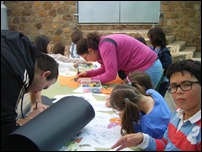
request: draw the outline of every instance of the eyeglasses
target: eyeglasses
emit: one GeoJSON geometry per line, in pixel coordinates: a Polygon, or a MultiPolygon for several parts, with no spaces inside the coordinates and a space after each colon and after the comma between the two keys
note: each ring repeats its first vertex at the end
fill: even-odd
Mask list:
{"type": "Polygon", "coordinates": [[[116,109],[113,109],[113,112],[118,115],[119,115],[120,111],[116,109]]]}
{"type": "Polygon", "coordinates": [[[178,85],[176,84],[171,84],[168,88],[168,92],[172,94],[177,92],[178,87],[179,87],[182,89],[180,90],[187,91],[192,89],[192,84],[195,83],[201,84],[200,83],[199,81],[187,81],[185,82],[184,82],[178,85]]]}

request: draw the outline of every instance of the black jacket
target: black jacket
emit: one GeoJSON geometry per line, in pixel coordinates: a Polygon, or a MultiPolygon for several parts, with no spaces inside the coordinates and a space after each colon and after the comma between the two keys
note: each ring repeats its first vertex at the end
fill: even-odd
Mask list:
{"type": "Polygon", "coordinates": [[[4,141],[5,137],[19,126],[16,122],[17,115],[16,110],[19,102],[23,97],[28,88],[33,80],[34,74],[35,57],[37,53],[36,51],[36,47],[30,42],[28,38],[21,33],[7,30],[1,30],[1,146],[4,141]]]}

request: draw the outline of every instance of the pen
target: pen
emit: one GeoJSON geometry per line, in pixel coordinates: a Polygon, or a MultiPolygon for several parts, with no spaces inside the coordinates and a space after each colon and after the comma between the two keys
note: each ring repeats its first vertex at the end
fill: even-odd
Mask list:
{"type": "Polygon", "coordinates": [[[77,64],[77,74],[79,74],[80,73],[79,68],[79,64],[77,64]]]}
{"type": "Polygon", "coordinates": [[[38,104],[38,100],[36,100],[36,105],[35,109],[37,109],[38,104]]]}

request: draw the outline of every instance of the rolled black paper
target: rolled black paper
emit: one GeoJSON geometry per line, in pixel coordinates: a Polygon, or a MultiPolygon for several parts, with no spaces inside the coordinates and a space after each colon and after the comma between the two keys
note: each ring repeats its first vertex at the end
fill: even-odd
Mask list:
{"type": "Polygon", "coordinates": [[[69,141],[89,123],[95,116],[95,112],[93,108],[89,102],[84,99],[80,97],[72,96],[68,96],[61,99],[46,110],[40,114],[24,125],[13,132],[8,136],[7,143],[9,146],[8,150],[17,151],[57,151],[69,141]]]}

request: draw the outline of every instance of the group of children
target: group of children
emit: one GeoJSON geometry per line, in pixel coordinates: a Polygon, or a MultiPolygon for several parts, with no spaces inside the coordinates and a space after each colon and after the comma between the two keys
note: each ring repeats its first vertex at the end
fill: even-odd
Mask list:
{"type": "MultiPolygon", "coordinates": [[[[122,84],[115,87],[110,96],[110,104],[114,109],[118,109],[120,113],[122,122],[122,129],[128,133],[120,138],[111,148],[118,148],[115,150],[120,150],[127,147],[132,147],[136,146],[143,150],[150,151],[201,151],[201,64],[199,61],[187,60],[177,62],[173,63],[167,70],[166,76],[168,77],[169,82],[168,91],[172,96],[177,108],[174,112],[170,118],[170,112],[166,110],[167,106],[164,100],[161,95],[151,89],[146,91],[147,97],[152,96],[153,103],[150,99],[144,100],[143,96],[137,91],[138,89],[137,84],[135,89],[125,84],[122,84]],[[142,107],[150,108],[146,113],[142,107]],[[140,129],[135,127],[140,123],[140,129]],[[161,134],[159,136],[155,136],[155,133],[161,134]],[[149,105],[145,105],[144,102],[150,103],[149,105]]],[[[134,84],[131,81],[130,84],[134,84]]]]}
{"type": "Polygon", "coordinates": [[[111,147],[120,150],[127,147],[137,146],[144,150],[201,150],[201,62],[190,60],[186,60],[178,62],[172,64],[172,58],[168,48],[166,47],[167,43],[165,34],[162,28],[158,27],[154,27],[148,31],[148,35],[151,45],[149,48],[142,37],[136,40],[129,36],[121,34],[117,34],[100,37],[97,33],[92,33],[88,34],[87,38],[83,38],[83,33],[77,29],[72,35],[72,44],[70,48],[70,56],[65,56],[66,46],[60,42],[56,44],[51,49],[51,40],[45,36],[37,36],[34,42],[37,47],[48,54],[55,59],[64,62],[80,63],[95,62],[99,62],[102,66],[97,69],[80,73],[78,77],[88,77],[93,80],[99,79],[103,84],[116,78],[118,72],[124,81],[124,84],[119,84],[115,86],[106,102],[106,106],[112,108],[121,117],[121,133],[123,136],[111,147]],[[164,98],[167,89],[172,95],[173,99],[177,106],[176,111],[172,114],[164,98]]]}
{"type": "MultiPolygon", "coordinates": [[[[200,65],[197,61],[187,60],[172,64],[172,58],[169,49],[166,47],[167,43],[165,33],[161,27],[153,27],[148,32],[148,37],[152,46],[148,47],[143,37],[137,38],[138,42],[124,35],[117,34],[100,37],[96,33],[92,33],[87,36],[87,38],[83,38],[83,33],[78,30],[71,36],[72,41],[70,58],[79,58],[77,59],[93,62],[97,61],[101,64],[101,68],[85,72],[79,74],[79,77],[90,77],[90,79],[99,79],[103,83],[107,82],[115,78],[117,72],[124,81],[124,84],[119,84],[115,86],[106,102],[106,106],[111,108],[121,117],[121,133],[123,136],[112,148],[120,146],[117,150],[120,150],[126,147],[137,146],[144,150],[201,150],[201,134],[200,130],[201,125],[200,114],[201,95],[200,90],[201,81],[200,76],[200,65]],[[167,89],[169,93],[171,93],[177,106],[176,111],[172,114],[164,98],[167,89]],[[126,49],[130,52],[129,48],[122,43],[131,44],[133,40],[135,44],[131,52],[124,56],[124,50],[126,49]],[[151,57],[140,63],[140,59],[146,58],[145,54],[150,54],[151,57]],[[132,59],[134,62],[132,66],[127,62],[132,59]],[[199,94],[195,97],[193,97],[195,93],[194,90],[199,94]],[[156,60],[160,60],[160,64],[156,63],[154,67],[156,60]],[[157,79],[154,78],[154,73],[157,73],[157,79]],[[179,136],[183,136],[179,141],[178,136],[179,136]],[[137,45],[141,49],[137,50],[137,45]],[[135,61],[139,61],[137,66],[135,61]],[[120,62],[119,61],[120,56],[122,58],[120,62]],[[149,48],[150,53],[149,53],[147,48],[149,48]],[[190,69],[192,65],[194,68],[190,69]]],[[[57,59],[56,55],[60,53],[64,56],[64,44],[58,43],[52,48],[51,56],[57,59]],[[56,50],[63,50],[63,52],[59,52],[56,50]]]]}
{"type": "Polygon", "coordinates": [[[72,36],[72,41],[73,41],[69,51],[67,48],[67,45],[62,42],[59,42],[53,45],[51,39],[48,37],[44,35],[35,36],[37,37],[34,40],[34,44],[38,47],[40,51],[50,55],[51,56],[58,61],[64,62],[67,63],[82,64],[86,64],[87,62],[83,59],[78,56],[73,55],[75,52],[76,47],[75,44],[77,40],[81,38],[82,37],[77,37],[78,39],[76,40],[76,36],[77,36],[80,31],[78,30],[77,30],[73,32],[71,38],[72,36]],[[69,55],[70,53],[71,55],[69,55]]]}
{"type": "MultiPolygon", "coordinates": [[[[137,146],[143,150],[180,150],[201,151],[201,63],[197,61],[189,60],[180,61],[172,64],[172,58],[169,49],[166,47],[167,43],[165,33],[161,27],[153,27],[148,32],[148,37],[151,44],[150,48],[157,56],[157,60],[159,59],[163,68],[163,73],[160,79],[158,80],[153,79],[151,71],[143,70],[140,65],[136,70],[126,66],[129,66],[126,63],[124,68],[119,62],[120,54],[124,60],[128,61],[130,57],[124,57],[124,49],[128,48],[122,42],[134,41],[134,43],[142,49],[142,53],[144,56],[145,42],[141,39],[137,39],[142,42],[141,44],[127,37],[117,34],[109,36],[100,37],[95,33],[91,33],[85,38],[78,40],[77,45],[77,53],[87,61],[98,61],[101,65],[101,69],[92,70],[80,74],[80,77],[89,77],[92,79],[99,79],[103,84],[111,79],[106,79],[107,76],[114,76],[106,74],[108,70],[119,72],[121,71],[123,75],[124,84],[119,84],[114,87],[106,103],[106,106],[110,107],[121,117],[121,133],[123,136],[111,147],[120,150],[126,147],[130,147],[137,146]],[[172,96],[175,103],[176,103],[177,109],[172,114],[164,98],[164,96],[167,90],[172,96]],[[112,52],[110,61],[106,59],[112,52]],[[112,69],[115,64],[118,68],[112,69]],[[113,63],[115,55],[117,60],[113,63]]],[[[135,48],[133,54],[138,55],[139,51],[135,48]]],[[[135,57],[135,60],[139,60],[142,57],[135,57]]],[[[154,70],[158,74],[158,68],[154,70]]],[[[129,55],[133,56],[130,52],[129,55]]],[[[155,60],[152,65],[156,62],[155,60]]]]}

